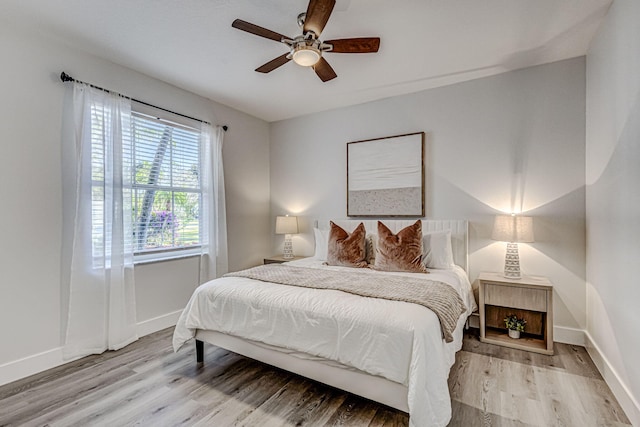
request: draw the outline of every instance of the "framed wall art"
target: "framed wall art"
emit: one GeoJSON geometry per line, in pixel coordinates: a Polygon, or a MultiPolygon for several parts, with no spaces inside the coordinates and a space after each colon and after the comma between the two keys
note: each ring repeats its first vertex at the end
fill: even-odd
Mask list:
{"type": "Polygon", "coordinates": [[[424,175],[424,152],[425,132],[416,133],[352,142],[347,143],[347,217],[425,217],[424,175]]]}

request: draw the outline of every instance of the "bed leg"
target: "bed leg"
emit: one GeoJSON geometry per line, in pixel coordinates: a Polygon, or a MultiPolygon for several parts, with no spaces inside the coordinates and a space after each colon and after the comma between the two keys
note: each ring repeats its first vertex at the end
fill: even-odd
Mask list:
{"type": "Polygon", "coordinates": [[[196,348],[196,360],[198,364],[202,364],[204,360],[204,342],[199,340],[195,340],[196,348]]]}

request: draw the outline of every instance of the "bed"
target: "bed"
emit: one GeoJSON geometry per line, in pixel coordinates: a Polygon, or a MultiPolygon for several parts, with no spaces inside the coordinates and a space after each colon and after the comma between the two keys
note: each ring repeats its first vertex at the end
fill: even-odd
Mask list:
{"type": "MultiPolygon", "coordinates": [[[[447,383],[448,373],[462,344],[463,330],[467,317],[476,308],[467,274],[467,222],[459,220],[423,220],[421,233],[431,237],[434,248],[437,243],[434,236],[445,234],[452,260],[450,268],[429,268],[429,274],[388,272],[323,265],[321,244],[317,243],[314,257],[286,263],[289,267],[352,277],[354,273],[369,280],[427,280],[448,284],[455,290],[463,304],[462,314],[457,319],[449,339],[444,340],[440,317],[424,306],[407,302],[365,297],[332,289],[313,289],[267,282],[246,277],[223,277],[201,285],[194,293],[176,325],[173,341],[175,351],[195,337],[198,362],[202,362],[203,346],[206,342],[370,399],[409,413],[411,427],[444,426],[450,421],[451,405],[447,383]]],[[[377,221],[344,220],[335,222],[346,230],[353,230],[361,221],[369,234],[376,229],[377,221]]],[[[382,220],[394,233],[416,221],[382,220]]],[[[315,234],[318,243],[328,226],[328,221],[320,221],[315,234]]]]}

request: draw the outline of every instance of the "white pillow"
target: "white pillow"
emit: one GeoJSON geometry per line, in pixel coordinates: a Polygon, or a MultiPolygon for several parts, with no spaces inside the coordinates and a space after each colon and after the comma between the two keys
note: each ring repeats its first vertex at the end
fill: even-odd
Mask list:
{"type": "Polygon", "coordinates": [[[328,242],[329,234],[330,230],[321,230],[317,228],[314,228],[315,248],[314,256],[313,258],[318,260],[325,261],[327,260],[328,246],[328,242]]]}
{"type": "Polygon", "coordinates": [[[427,268],[448,269],[454,268],[451,239],[451,233],[448,229],[447,231],[429,232],[423,234],[423,263],[427,268]]]}

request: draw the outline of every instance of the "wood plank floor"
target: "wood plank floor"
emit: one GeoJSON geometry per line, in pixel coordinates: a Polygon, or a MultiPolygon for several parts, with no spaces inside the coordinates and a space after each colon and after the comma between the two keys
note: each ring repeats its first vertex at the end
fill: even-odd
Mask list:
{"type": "MultiPolygon", "coordinates": [[[[122,350],[88,357],[7,385],[0,387],[0,426],[316,426],[408,426],[407,414],[243,357],[213,346],[205,345],[205,366],[197,368],[193,345],[174,354],[171,349],[172,328],[145,337],[122,350]]],[[[555,344],[555,356],[545,356],[482,343],[469,333],[450,373],[449,384],[452,400],[453,416],[450,426],[618,426],[631,425],[583,347],[555,344]]]]}

